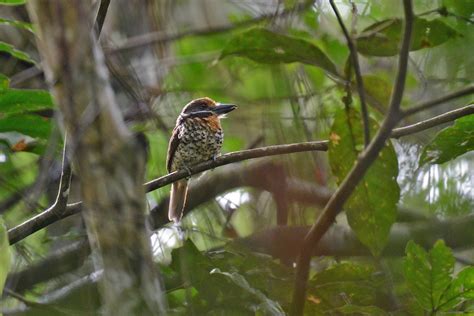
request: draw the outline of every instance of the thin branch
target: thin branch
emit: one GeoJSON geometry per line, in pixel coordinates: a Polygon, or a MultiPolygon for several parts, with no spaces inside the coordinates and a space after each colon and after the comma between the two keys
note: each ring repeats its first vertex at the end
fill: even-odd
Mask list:
{"type": "Polygon", "coordinates": [[[414,106],[413,107],[402,112],[403,117],[405,117],[433,107],[463,96],[469,95],[474,93],[474,85],[472,85],[467,87],[450,94],[441,97],[437,99],[427,101],[414,106]]]}
{"type": "Polygon", "coordinates": [[[8,235],[11,246],[12,245],[25,237],[25,232],[27,236],[36,231],[56,221],[57,218],[63,218],[63,211],[67,209],[67,202],[69,195],[69,189],[72,176],[72,169],[67,160],[67,144],[66,135],[65,135],[63,151],[62,166],[62,171],[58,191],[55,202],[47,209],[41,213],[13,228],[8,231],[8,235]],[[44,216],[44,214],[48,214],[48,216],[44,216]],[[39,229],[34,230],[35,227],[39,229]]]}
{"type": "Polygon", "coordinates": [[[306,236],[298,259],[296,273],[294,290],[291,311],[291,315],[298,316],[303,314],[306,297],[306,289],[309,272],[309,266],[312,250],[332,224],[335,218],[342,208],[368,169],[376,159],[380,151],[384,146],[386,141],[390,136],[392,130],[401,118],[400,111],[400,105],[403,95],[407,71],[410,43],[413,26],[412,0],[404,0],[405,23],[402,44],[400,51],[398,71],[394,88],[388,112],[377,134],[361,155],[358,162],[354,166],[341,184],[339,188],[331,198],[319,217],[306,236]]]}
{"type": "Polygon", "coordinates": [[[423,121],[410,125],[394,129],[393,129],[391,137],[397,138],[416,133],[445,123],[453,121],[457,119],[465,116],[474,114],[474,104],[473,104],[451,111],[445,113],[423,121]]]}
{"type": "MultiPolygon", "coordinates": [[[[83,202],[79,201],[68,205],[64,208],[54,207],[54,205],[41,213],[8,231],[10,243],[13,244],[23,239],[37,231],[59,220],[81,212],[83,202]]],[[[405,136],[425,130],[429,128],[434,127],[473,113],[473,104],[460,109],[448,112],[430,119],[425,120],[412,125],[402,127],[393,129],[391,137],[396,138],[405,136]]],[[[146,190],[150,192],[184,177],[188,176],[187,171],[180,174],[176,172],[148,182],[146,190]]],[[[239,154],[242,152],[235,152],[217,158],[215,162],[210,163],[203,163],[209,168],[204,170],[212,169],[218,166],[216,162],[219,162],[222,158],[232,154],[239,154]]],[[[240,160],[234,162],[265,156],[258,156],[247,158],[244,157],[240,160]]],[[[319,150],[325,150],[323,141],[319,150]]],[[[259,150],[263,148],[258,148],[254,150],[259,150]]],[[[232,162],[227,162],[227,164],[232,162]]]]}
{"type": "Polygon", "coordinates": [[[201,36],[222,33],[240,28],[244,28],[268,19],[274,19],[275,16],[282,17],[307,10],[313,3],[313,1],[309,0],[292,8],[286,9],[279,13],[272,13],[261,15],[252,19],[247,20],[233,24],[218,27],[201,29],[185,31],[180,33],[172,34],[167,34],[164,32],[154,32],[133,37],[129,39],[125,43],[120,46],[106,50],[106,53],[113,54],[120,52],[143,47],[144,46],[157,43],[164,43],[178,40],[190,36],[201,36]]]}
{"type": "Polygon", "coordinates": [[[213,160],[201,163],[194,166],[190,167],[188,171],[184,170],[176,171],[164,176],[146,183],[145,185],[147,192],[152,191],[176,181],[201,172],[232,163],[257,158],[271,156],[294,153],[312,151],[327,151],[329,141],[317,141],[315,142],[308,142],[270,146],[234,152],[222,155],[213,160]]]}
{"type": "MultiPolygon", "coordinates": [[[[223,155],[213,160],[198,164],[189,168],[190,173],[184,170],[174,172],[151,181],[145,184],[147,193],[176,181],[201,172],[232,163],[255,158],[285,154],[317,150],[326,151],[328,147],[328,141],[320,141],[318,142],[310,142],[270,146],[234,152],[223,155]]],[[[58,203],[53,204],[50,208],[17,226],[8,230],[9,241],[11,245],[21,240],[35,232],[61,219],[80,212],[82,207],[82,202],[60,206],[58,203]]]]}
{"type": "Polygon", "coordinates": [[[100,5],[96,19],[94,28],[95,28],[97,35],[100,36],[102,29],[103,25],[105,21],[106,16],[110,2],[110,0],[101,0],[100,3],[100,5]]]}
{"type": "MultiPolygon", "coordinates": [[[[366,103],[366,98],[363,80],[360,67],[356,45],[352,39],[341,17],[336,5],[335,6],[334,0],[329,0],[330,4],[337,18],[339,24],[343,32],[346,39],[355,73],[356,78],[357,88],[359,96],[361,108],[363,129],[364,133],[364,143],[366,148],[370,142],[370,129],[369,124],[368,111],[366,103]]],[[[350,77],[346,79],[350,81],[350,77]]]]}

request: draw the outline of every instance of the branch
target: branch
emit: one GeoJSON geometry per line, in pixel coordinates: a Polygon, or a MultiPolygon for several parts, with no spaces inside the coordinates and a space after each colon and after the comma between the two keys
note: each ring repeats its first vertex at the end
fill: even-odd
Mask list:
{"type": "Polygon", "coordinates": [[[306,297],[306,287],[309,274],[309,264],[312,250],[324,234],[329,228],[349,197],[368,169],[376,159],[380,151],[384,146],[386,141],[390,136],[392,130],[401,118],[400,111],[400,105],[403,95],[407,71],[409,50],[413,24],[413,19],[412,4],[411,0],[404,0],[405,23],[402,44],[400,51],[398,71],[394,88],[390,103],[388,112],[380,129],[368,147],[364,150],[359,159],[341,184],[339,188],[331,198],[319,217],[306,236],[297,263],[295,282],[291,311],[291,315],[298,316],[303,314],[306,297]]]}
{"type": "Polygon", "coordinates": [[[315,141],[313,142],[307,142],[282,145],[277,145],[239,151],[222,155],[213,160],[201,163],[191,167],[187,170],[181,170],[173,172],[167,175],[151,181],[145,184],[147,192],[151,191],[172,183],[176,181],[201,172],[232,163],[257,158],[271,156],[294,153],[312,151],[327,151],[329,141],[315,141]]]}
{"type": "MultiPolygon", "coordinates": [[[[351,59],[354,66],[354,71],[356,76],[357,88],[360,100],[361,105],[362,121],[364,133],[364,142],[366,148],[370,142],[370,129],[369,124],[368,111],[366,103],[366,98],[363,80],[362,78],[360,66],[358,59],[358,55],[356,45],[352,39],[347,29],[344,24],[336,5],[335,6],[334,0],[329,0],[330,4],[337,18],[339,24],[343,32],[347,42],[350,53],[351,59]]],[[[350,81],[350,78],[347,79],[350,81]]]]}
{"type": "Polygon", "coordinates": [[[105,21],[106,16],[110,2],[110,0],[101,0],[99,8],[94,27],[97,33],[98,37],[100,36],[102,29],[103,25],[105,21]]]}
{"type": "Polygon", "coordinates": [[[440,98],[421,103],[412,107],[412,108],[405,110],[402,113],[403,117],[405,117],[419,112],[441,104],[454,99],[468,95],[473,94],[474,92],[474,84],[473,86],[469,86],[450,94],[440,97],[440,98]]]}
{"type": "MultiPolygon", "coordinates": [[[[8,231],[10,243],[13,244],[23,239],[37,231],[59,220],[81,212],[82,202],[68,204],[66,208],[61,209],[57,207],[51,207],[41,213],[8,231]]],[[[391,137],[398,138],[422,131],[429,128],[457,119],[464,116],[472,114],[472,104],[460,109],[448,112],[438,116],[415,124],[393,129],[391,137]]],[[[172,182],[187,176],[187,172],[179,175],[170,174],[151,181],[147,183],[147,192],[153,191],[172,182]],[[172,178],[167,178],[172,176],[172,178]]],[[[229,154],[219,157],[213,163],[203,163],[207,168],[206,170],[215,168],[222,157],[229,155],[229,154]]],[[[159,223],[164,224],[166,219],[160,217],[159,223]]],[[[327,150],[323,148],[324,140],[318,150],[327,150]]],[[[246,159],[257,158],[255,157],[245,158],[234,162],[242,161],[246,159]]],[[[237,154],[242,152],[235,152],[231,154],[237,154]]],[[[152,218],[157,215],[152,214],[152,218]]],[[[289,146],[287,145],[279,145],[282,146],[289,146]]],[[[260,150],[260,147],[255,150],[260,150]]],[[[251,152],[247,154],[253,154],[251,152]]]]}
{"type": "Polygon", "coordinates": [[[262,15],[255,18],[229,25],[217,27],[186,31],[179,33],[171,34],[167,34],[164,32],[154,32],[133,37],[129,39],[121,46],[106,50],[106,53],[113,54],[120,52],[143,47],[144,46],[156,43],[164,43],[178,40],[190,36],[201,36],[226,32],[232,30],[249,26],[268,19],[272,19],[276,16],[283,17],[298,12],[306,11],[314,2],[310,0],[304,3],[297,5],[292,8],[284,10],[280,14],[271,13],[262,15]]]}
{"type": "Polygon", "coordinates": [[[470,105],[451,111],[445,113],[423,121],[410,125],[394,129],[393,129],[391,137],[398,138],[425,130],[442,124],[453,121],[461,117],[474,114],[474,104],[470,104],[470,105]]]}
{"type": "MultiPolygon", "coordinates": [[[[386,246],[380,256],[404,256],[406,244],[411,240],[428,249],[439,239],[443,239],[450,248],[457,249],[464,249],[472,247],[472,231],[474,227],[474,215],[468,215],[443,221],[433,220],[420,223],[397,223],[393,225],[386,246]]],[[[232,242],[246,247],[253,251],[264,253],[288,262],[294,262],[297,257],[304,239],[310,229],[310,226],[290,226],[288,227],[275,227],[259,232],[247,237],[237,239],[232,242]]],[[[347,225],[337,224],[332,226],[316,245],[311,250],[311,256],[372,256],[367,247],[361,244],[354,232],[347,225]]]]}
{"type": "MultiPolygon", "coordinates": [[[[221,166],[240,161],[269,156],[309,151],[318,150],[327,151],[328,141],[320,141],[318,142],[310,142],[270,146],[234,152],[217,157],[216,159],[198,164],[189,168],[190,174],[195,174],[221,166]]],[[[75,214],[81,211],[82,207],[82,201],[70,204],[65,207],[59,207],[56,203],[48,209],[8,231],[9,240],[11,245],[21,240],[35,232],[59,220],[75,214]]],[[[150,192],[176,181],[188,177],[189,173],[185,170],[181,170],[166,175],[146,183],[146,192],[150,192]]]]}

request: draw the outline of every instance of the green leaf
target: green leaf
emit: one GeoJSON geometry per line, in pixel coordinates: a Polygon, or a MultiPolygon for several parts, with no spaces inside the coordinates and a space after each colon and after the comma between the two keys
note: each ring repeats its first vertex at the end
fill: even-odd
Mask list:
{"type": "Polygon", "coordinates": [[[6,76],[0,73],[0,93],[1,93],[6,89],[9,87],[10,79],[6,76]]]}
{"type": "Polygon", "coordinates": [[[36,137],[45,139],[49,138],[51,130],[51,119],[45,118],[35,115],[11,115],[4,118],[0,120],[0,132],[6,132],[15,131],[32,137],[36,137]]]}
{"type": "Polygon", "coordinates": [[[451,160],[467,152],[474,150],[474,115],[469,115],[456,120],[455,124],[440,131],[435,137],[433,141],[425,147],[420,157],[420,165],[423,165],[427,163],[434,164],[440,164],[451,160]]]}
{"type": "Polygon", "coordinates": [[[35,61],[26,53],[20,50],[16,49],[13,45],[0,41],[0,52],[4,52],[10,54],[11,56],[16,58],[30,63],[35,64],[35,61]]]}
{"type": "MultiPolygon", "coordinates": [[[[367,171],[364,177],[357,186],[344,208],[350,225],[361,242],[369,248],[374,255],[379,255],[386,243],[391,226],[395,222],[400,191],[397,181],[398,171],[398,163],[396,154],[391,143],[387,142],[376,160],[367,171]]],[[[331,128],[329,149],[328,153],[332,172],[336,178],[338,185],[342,182],[358,158],[359,153],[364,149],[363,132],[360,114],[354,109],[345,110],[341,109],[336,112],[334,122],[331,128]]],[[[370,119],[371,136],[374,135],[378,125],[374,120],[370,119]]]]}
{"type": "Polygon", "coordinates": [[[0,216],[0,293],[3,292],[3,288],[11,265],[11,255],[9,245],[7,230],[5,226],[2,218],[0,216]]]}
{"type": "Polygon", "coordinates": [[[438,307],[443,305],[445,301],[444,297],[452,280],[451,275],[453,272],[455,260],[450,249],[446,247],[443,241],[438,240],[428,254],[423,248],[411,241],[407,244],[406,251],[406,257],[404,263],[404,275],[410,290],[419,303],[425,310],[432,311],[436,311],[438,307]]]}
{"type": "MultiPolygon", "coordinates": [[[[402,33],[402,27],[403,21],[400,19],[388,19],[374,24],[365,29],[357,39],[357,50],[362,54],[370,56],[393,56],[398,54],[402,33]]],[[[460,35],[457,31],[445,24],[441,19],[427,20],[420,18],[415,18],[412,39],[410,49],[412,51],[428,48],[440,45],[452,38],[456,37],[460,35]]]]}
{"type": "Polygon", "coordinates": [[[26,3],[26,0],[0,0],[0,5],[21,5],[26,3]]]}
{"type": "Polygon", "coordinates": [[[364,87],[367,97],[368,102],[377,110],[382,114],[386,113],[390,99],[392,88],[390,84],[384,79],[378,76],[372,75],[365,75],[361,77],[363,77],[364,87]]]}
{"type": "Polygon", "coordinates": [[[459,272],[456,278],[444,294],[442,298],[443,298],[438,307],[439,310],[448,311],[452,309],[458,305],[465,300],[470,300],[474,299],[474,267],[470,266],[465,268],[459,272]]]}
{"type": "MultiPolygon", "coordinates": [[[[4,88],[4,90],[0,89],[0,120],[7,115],[24,113],[49,109],[53,109],[53,101],[49,92],[41,90],[13,89],[4,88]]],[[[1,80],[0,81],[0,86],[5,86],[1,80]]]]}
{"type": "Polygon", "coordinates": [[[285,313],[278,302],[272,300],[267,297],[260,291],[250,286],[246,279],[240,274],[235,272],[230,273],[228,272],[223,272],[216,268],[211,271],[211,274],[219,274],[223,276],[252,296],[254,296],[261,303],[258,307],[256,313],[262,313],[265,315],[285,315],[285,313]]]}
{"type": "Polygon", "coordinates": [[[7,19],[3,18],[0,18],[0,24],[8,25],[27,30],[31,32],[34,32],[32,24],[30,23],[14,20],[7,19]]]}
{"type": "Polygon", "coordinates": [[[259,28],[255,28],[234,36],[226,45],[221,54],[220,59],[233,55],[248,58],[257,62],[267,64],[289,63],[298,62],[319,67],[334,75],[338,75],[335,65],[325,54],[322,50],[310,42],[297,38],[275,33],[265,29],[259,28]]]}

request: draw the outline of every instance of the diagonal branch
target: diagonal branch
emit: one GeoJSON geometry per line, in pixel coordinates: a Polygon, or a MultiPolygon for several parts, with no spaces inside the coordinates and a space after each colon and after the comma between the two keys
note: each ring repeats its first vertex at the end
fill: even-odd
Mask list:
{"type": "MultiPolygon", "coordinates": [[[[216,159],[198,164],[189,168],[190,174],[184,170],[174,172],[151,181],[145,184],[147,193],[176,181],[201,172],[232,163],[257,158],[285,154],[310,151],[318,150],[323,151],[327,151],[328,141],[320,141],[318,142],[309,142],[270,146],[234,152],[217,157],[216,159]]],[[[82,202],[75,202],[77,203],[65,205],[61,208],[55,204],[46,210],[30,219],[15,227],[8,230],[10,244],[13,244],[56,221],[80,212],[82,207],[82,202]]]]}
{"type": "Polygon", "coordinates": [[[423,121],[410,125],[394,129],[392,133],[391,137],[397,138],[416,133],[445,123],[453,121],[461,117],[474,114],[474,103],[461,108],[451,111],[445,113],[423,121]]]}
{"type": "Polygon", "coordinates": [[[306,289],[309,272],[309,266],[312,250],[332,224],[335,218],[342,208],[368,169],[376,159],[379,153],[384,146],[392,131],[401,118],[400,105],[403,95],[407,71],[410,43],[413,26],[412,0],[404,0],[405,23],[402,44],[400,51],[398,71],[394,88],[388,112],[380,129],[370,144],[364,151],[357,162],[346,177],[336,192],[331,198],[319,217],[306,236],[298,259],[296,272],[295,285],[291,310],[291,315],[298,316],[303,314],[306,297],[306,289]]]}
{"type": "MultiPolygon", "coordinates": [[[[364,133],[364,142],[366,148],[370,142],[370,131],[369,124],[368,111],[366,103],[366,98],[363,80],[362,77],[361,72],[356,45],[349,33],[341,17],[336,5],[335,6],[334,0],[329,0],[330,4],[337,18],[339,24],[343,32],[347,42],[348,47],[350,51],[350,55],[354,69],[355,74],[356,78],[357,88],[360,100],[361,105],[362,121],[364,133]]],[[[350,78],[347,79],[350,81],[350,78]]]]}
{"type": "Polygon", "coordinates": [[[474,92],[474,85],[473,85],[462,89],[450,94],[448,94],[437,99],[427,101],[414,106],[411,108],[404,111],[403,112],[403,116],[405,117],[419,112],[430,108],[444,103],[451,100],[468,95],[473,94],[474,92]]]}
{"type": "MultiPolygon", "coordinates": [[[[59,220],[81,212],[82,202],[80,201],[68,205],[64,208],[54,207],[52,206],[46,210],[21,224],[15,227],[11,228],[8,232],[10,243],[13,244],[27,237],[37,231],[59,220]]],[[[474,110],[474,105],[470,105],[411,125],[393,129],[391,136],[393,138],[398,138],[416,133],[454,120],[467,115],[473,114],[474,110]]],[[[197,164],[196,168],[203,171],[215,168],[222,165],[259,157],[265,157],[265,155],[257,154],[262,150],[272,149],[267,147],[253,149],[242,155],[242,152],[236,152],[227,154],[219,157],[214,161],[203,164],[204,168],[197,164]],[[230,162],[222,163],[221,158],[229,159],[230,155],[241,156],[230,162]]],[[[188,176],[188,172],[175,172],[148,182],[146,190],[150,192],[178,180],[188,176]]],[[[277,155],[285,153],[291,153],[286,146],[293,146],[298,144],[271,146],[274,150],[270,150],[271,155],[277,155]]],[[[320,150],[325,151],[327,142],[321,141],[321,149],[312,149],[308,148],[308,150],[320,150]]],[[[299,147],[292,147],[297,149],[299,147]]]]}

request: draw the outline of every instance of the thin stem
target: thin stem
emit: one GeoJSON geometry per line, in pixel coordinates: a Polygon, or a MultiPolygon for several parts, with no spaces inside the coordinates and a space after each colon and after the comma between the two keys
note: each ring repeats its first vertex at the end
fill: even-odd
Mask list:
{"type": "Polygon", "coordinates": [[[457,119],[461,117],[474,114],[474,104],[472,104],[461,108],[451,111],[445,113],[423,121],[410,125],[394,129],[390,137],[397,138],[412,134],[434,127],[457,119]]]}
{"type": "Polygon", "coordinates": [[[472,85],[467,87],[450,94],[441,97],[437,99],[427,101],[414,106],[413,107],[402,112],[403,117],[405,117],[433,107],[463,96],[469,95],[474,93],[474,85],[472,85]]]}
{"type": "Polygon", "coordinates": [[[391,98],[389,110],[380,129],[369,145],[361,155],[358,161],[354,166],[341,184],[339,188],[331,198],[322,212],[306,236],[301,249],[297,264],[294,290],[291,311],[291,315],[298,316],[303,315],[306,298],[306,290],[309,273],[309,265],[312,251],[322,237],[332,224],[337,216],[357,185],[363,177],[367,170],[377,158],[380,151],[384,146],[392,131],[393,127],[397,124],[401,117],[399,108],[403,95],[408,63],[408,59],[413,23],[412,0],[404,0],[405,22],[402,45],[400,51],[398,70],[397,77],[393,93],[391,98]]]}
{"type": "MultiPolygon", "coordinates": [[[[370,140],[370,131],[368,113],[368,109],[366,103],[366,98],[363,80],[360,67],[356,45],[349,33],[333,0],[329,0],[330,4],[337,18],[339,24],[343,32],[347,42],[350,53],[351,58],[354,69],[356,80],[357,88],[361,105],[362,120],[364,135],[364,139],[365,147],[369,146],[370,140]]],[[[350,77],[346,79],[350,81],[350,77]]]]}
{"type": "Polygon", "coordinates": [[[100,36],[105,19],[108,9],[110,2],[110,0],[101,0],[98,12],[95,23],[95,29],[97,33],[98,36],[100,36]]]}

